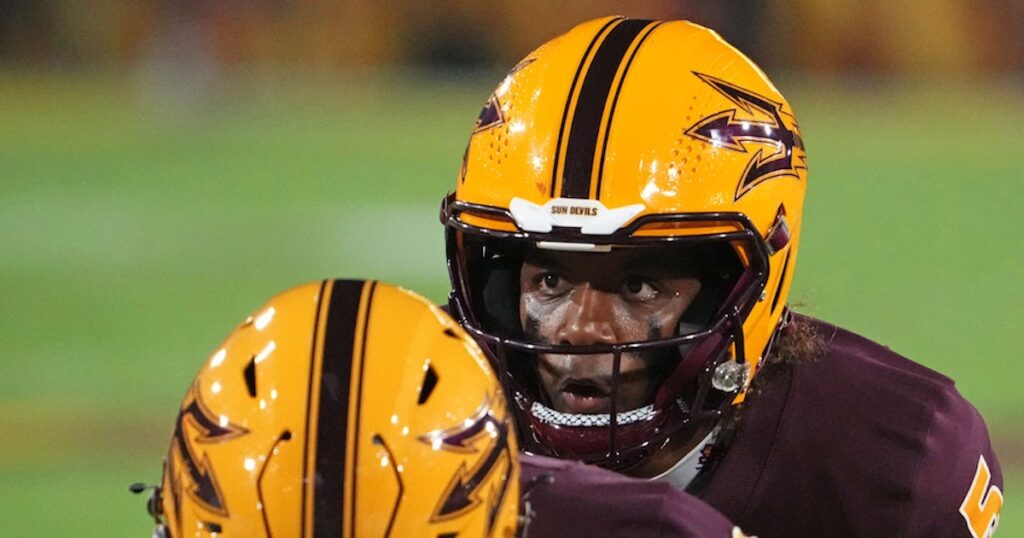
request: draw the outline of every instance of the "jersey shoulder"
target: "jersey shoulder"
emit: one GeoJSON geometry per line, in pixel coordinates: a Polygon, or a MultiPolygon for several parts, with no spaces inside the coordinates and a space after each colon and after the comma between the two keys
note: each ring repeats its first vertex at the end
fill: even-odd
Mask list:
{"type": "Polygon", "coordinates": [[[709,482],[708,499],[750,532],[772,535],[776,531],[791,535],[816,534],[919,536],[971,536],[972,521],[998,521],[996,504],[968,505],[965,516],[960,507],[973,491],[1002,487],[1002,477],[981,415],[957,391],[952,380],[850,331],[800,315],[795,322],[810,324],[829,343],[822,359],[766,369],[761,392],[754,395],[743,415],[732,444],[709,482]],[[989,485],[974,486],[981,461],[988,470],[989,485]],[[718,483],[722,479],[748,485],[723,489],[718,483]],[[782,505],[796,501],[805,508],[798,513],[782,505]],[[777,517],[787,511],[793,514],[789,519],[777,517]],[[774,523],[764,516],[774,511],[774,523]]]}
{"type": "Polygon", "coordinates": [[[688,537],[723,537],[742,536],[732,523],[707,503],[664,482],[630,478],[601,468],[576,462],[523,454],[521,458],[521,490],[528,521],[525,532],[529,536],[627,536],[640,538],[677,536],[688,537]]]}
{"type": "MultiPolygon", "coordinates": [[[[984,421],[977,409],[957,391],[951,379],[906,358],[870,340],[836,327],[830,347],[831,361],[844,361],[849,368],[834,368],[838,375],[857,375],[849,370],[859,370],[860,380],[869,381],[875,378],[880,386],[875,396],[891,401],[885,408],[886,413],[869,424],[884,424],[896,417],[905,419],[906,435],[912,438],[914,450],[908,452],[881,439],[878,444],[892,454],[909,453],[904,465],[911,471],[907,487],[911,495],[905,515],[905,536],[966,537],[982,538],[994,532],[1002,505],[1002,474],[984,421]]],[[[834,327],[822,322],[805,318],[824,327],[834,327]]]]}

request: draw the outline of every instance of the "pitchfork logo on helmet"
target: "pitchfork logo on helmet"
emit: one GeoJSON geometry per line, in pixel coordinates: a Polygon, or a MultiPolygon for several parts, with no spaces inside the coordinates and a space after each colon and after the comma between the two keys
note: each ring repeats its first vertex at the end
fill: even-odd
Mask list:
{"type": "Polygon", "coordinates": [[[208,457],[199,458],[194,443],[208,444],[225,442],[238,436],[248,433],[246,429],[215,416],[201,400],[199,392],[194,384],[186,395],[184,405],[176,422],[167,463],[169,470],[168,492],[176,507],[175,512],[180,512],[180,500],[186,494],[208,511],[225,516],[230,515],[208,457]],[[194,435],[189,432],[193,428],[197,431],[194,435]]]}
{"type": "Polygon", "coordinates": [[[486,398],[473,416],[453,427],[429,432],[420,437],[421,441],[429,444],[436,450],[443,450],[463,454],[480,454],[477,462],[470,466],[462,465],[451,479],[432,514],[431,519],[437,521],[453,518],[477,507],[485,497],[490,521],[496,516],[496,511],[501,505],[507,489],[499,489],[488,492],[481,492],[481,487],[495,470],[511,466],[513,455],[510,450],[508,425],[495,415],[490,398],[486,398]],[[483,443],[482,451],[476,447],[483,443]]]}
{"type": "Polygon", "coordinates": [[[739,182],[735,196],[736,200],[762,181],[783,175],[798,178],[797,169],[806,169],[806,157],[803,153],[803,142],[797,130],[794,120],[790,119],[794,125],[791,130],[783,120],[783,114],[790,115],[783,110],[784,105],[708,75],[693,73],[742,109],[747,119],[737,119],[738,111],[734,109],[721,112],[704,119],[686,130],[686,134],[699,140],[744,153],[748,151],[744,142],[760,142],[773,146],[774,150],[771,154],[763,155],[763,149],[758,149],[751,159],[739,182]],[[757,115],[766,117],[767,121],[756,119],[757,115]]]}
{"type": "Polygon", "coordinates": [[[279,295],[244,322],[208,360],[188,392],[175,427],[161,485],[148,505],[157,522],[156,536],[220,535],[253,537],[292,536],[513,536],[518,524],[518,462],[514,456],[517,446],[502,389],[479,348],[452,319],[426,300],[396,287],[372,281],[337,280],[305,285],[279,295]]]}
{"type": "Polygon", "coordinates": [[[642,464],[655,452],[715,420],[741,400],[785,317],[785,306],[800,235],[806,171],[803,143],[790,106],[761,70],[712,31],[684,21],[649,21],[611,17],[587,22],[537,48],[498,84],[473,128],[454,192],[442,201],[442,220],[446,226],[452,314],[488,349],[513,400],[521,442],[531,451],[586,460],[621,469],[642,464]]]}

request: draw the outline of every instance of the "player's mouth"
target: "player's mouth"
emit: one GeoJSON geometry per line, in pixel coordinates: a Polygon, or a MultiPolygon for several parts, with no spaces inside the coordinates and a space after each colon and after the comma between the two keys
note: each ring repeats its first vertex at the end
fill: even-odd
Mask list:
{"type": "Polygon", "coordinates": [[[611,413],[610,389],[594,380],[586,379],[569,378],[561,382],[553,402],[557,411],[568,413],[581,413],[586,414],[611,413]]]}

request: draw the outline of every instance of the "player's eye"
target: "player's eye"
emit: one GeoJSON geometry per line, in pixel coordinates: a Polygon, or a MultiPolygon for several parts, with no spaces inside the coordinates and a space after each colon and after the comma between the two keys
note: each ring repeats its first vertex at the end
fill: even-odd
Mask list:
{"type": "Polygon", "coordinates": [[[536,280],[538,288],[541,292],[550,295],[558,295],[564,293],[569,287],[568,282],[561,276],[556,273],[546,272],[539,275],[536,280]]]}
{"type": "Polygon", "coordinates": [[[642,278],[634,276],[630,276],[623,282],[622,293],[628,300],[644,302],[652,300],[658,296],[658,289],[650,282],[642,278]]]}

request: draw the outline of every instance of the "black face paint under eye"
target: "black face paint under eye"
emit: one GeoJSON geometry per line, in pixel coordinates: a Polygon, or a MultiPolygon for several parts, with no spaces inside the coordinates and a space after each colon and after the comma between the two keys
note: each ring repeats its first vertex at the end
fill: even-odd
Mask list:
{"type": "Polygon", "coordinates": [[[648,330],[648,334],[647,337],[649,340],[653,340],[661,338],[661,329],[662,325],[660,320],[656,316],[652,315],[647,318],[646,322],[648,330]]]}
{"type": "MultiPolygon", "coordinates": [[[[655,348],[640,352],[641,359],[647,364],[649,373],[649,379],[656,384],[660,384],[671,372],[674,368],[679,355],[674,349],[664,348],[655,348]]],[[[662,338],[661,330],[662,328],[661,322],[657,317],[652,315],[647,318],[646,323],[648,329],[647,340],[654,340],[662,338]]]]}
{"type": "Polygon", "coordinates": [[[528,311],[526,314],[526,318],[523,330],[525,336],[527,340],[536,343],[550,343],[547,339],[542,336],[540,332],[540,319],[535,313],[528,311]]]}

